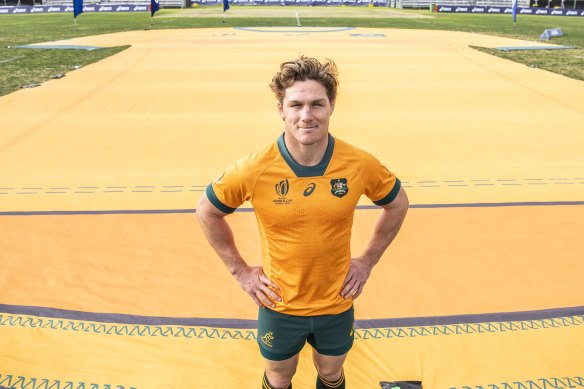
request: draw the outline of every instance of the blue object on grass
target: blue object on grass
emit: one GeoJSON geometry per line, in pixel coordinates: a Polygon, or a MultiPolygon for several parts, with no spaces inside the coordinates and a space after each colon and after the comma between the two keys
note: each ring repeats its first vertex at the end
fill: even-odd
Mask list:
{"type": "Polygon", "coordinates": [[[540,39],[544,40],[548,40],[552,37],[564,36],[562,29],[560,28],[555,28],[553,29],[546,29],[539,38],[540,39]]]}

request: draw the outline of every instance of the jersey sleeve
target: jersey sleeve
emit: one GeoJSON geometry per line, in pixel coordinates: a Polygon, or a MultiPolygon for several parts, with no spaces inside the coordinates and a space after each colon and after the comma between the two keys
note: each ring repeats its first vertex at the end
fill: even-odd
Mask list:
{"type": "Polygon", "coordinates": [[[386,167],[378,160],[372,156],[369,156],[363,169],[364,191],[365,195],[373,201],[373,203],[379,206],[383,206],[392,202],[397,196],[401,186],[400,180],[386,167]]]}
{"type": "Polygon", "coordinates": [[[218,209],[225,213],[233,213],[238,207],[251,198],[253,176],[251,177],[253,170],[250,166],[247,158],[244,158],[228,168],[223,174],[208,185],[206,189],[206,194],[211,203],[218,209]]]}

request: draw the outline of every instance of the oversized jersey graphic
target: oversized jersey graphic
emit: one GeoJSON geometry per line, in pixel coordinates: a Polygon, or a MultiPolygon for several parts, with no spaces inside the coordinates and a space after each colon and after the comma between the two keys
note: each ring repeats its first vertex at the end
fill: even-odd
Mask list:
{"type": "Polygon", "coordinates": [[[378,205],[386,205],[393,201],[399,192],[400,182],[390,171],[371,155],[329,135],[329,144],[323,160],[317,166],[305,167],[295,162],[286,148],[282,134],[273,144],[238,161],[207,187],[207,196],[217,209],[230,214],[245,201],[252,202],[258,223],[262,245],[263,268],[267,277],[280,286],[283,301],[276,304],[276,311],[288,314],[305,316],[342,313],[351,307],[353,301],[340,297],[340,291],[350,263],[350,241],[354,210],[361,195],[365,195],[378,205]]]}

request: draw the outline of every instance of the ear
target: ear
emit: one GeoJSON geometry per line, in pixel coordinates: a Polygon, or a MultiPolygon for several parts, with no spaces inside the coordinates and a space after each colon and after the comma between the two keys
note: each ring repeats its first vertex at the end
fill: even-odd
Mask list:
{"type": "Polygon", "coordinates": [[[336,100],[335,100],[331,102],[331,116],[334,111],[336,100]]]}
{"type": "Polygon", "coordinates": [[[282,102],[278,101],[277,100],[277,105],[278,111],[283,120],[285,119],[285,115],[283,111],[283,107],[282,102]]]}

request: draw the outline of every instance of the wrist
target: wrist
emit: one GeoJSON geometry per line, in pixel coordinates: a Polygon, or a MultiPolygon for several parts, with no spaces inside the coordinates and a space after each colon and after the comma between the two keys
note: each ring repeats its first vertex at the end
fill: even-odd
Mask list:
{"type": "Polygon", "coordinates": [[[361,263],[368,268],[370,272],[377,263],[378,263],[379,259],[379,257],[378,257],[365,254],[358,258],[361,263]]]}
{"type": "Polygon", "coordinates": [[[245,274],[248,267],[246,264],[241,263],[233,266],[228,269],[233,276],[238,280],[245,274]]]}

